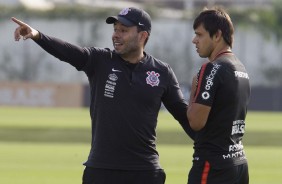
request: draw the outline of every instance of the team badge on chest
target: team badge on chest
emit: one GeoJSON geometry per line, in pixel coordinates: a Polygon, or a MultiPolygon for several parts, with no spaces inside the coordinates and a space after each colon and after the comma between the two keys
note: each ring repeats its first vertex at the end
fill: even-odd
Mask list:
{"type": "Polygon", "coordinates": [[[158,86],[160,81],[159,78],[160,74],[155,72],[156,71],[148,71],[147,74],[148,75],[146,79],[147,84],[151,85],[152,87],[157,86],[158,86]]]}

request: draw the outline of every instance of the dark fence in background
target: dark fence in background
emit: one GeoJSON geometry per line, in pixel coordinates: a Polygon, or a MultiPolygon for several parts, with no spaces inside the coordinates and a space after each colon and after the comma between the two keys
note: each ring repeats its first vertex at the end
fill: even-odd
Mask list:
{"type": "Polygon", "coordinates": [[[56,83],[45,83],[23,82],[0,82],[0,106],[23,106],[28,107],[26,106],[41,107],[80,107],[84,106],[84,101],[85,93],[84,95],[85,90],[84,85],[72,83],[66,84],[60,83],[62,84],[56,83]]]}
{"type": "MultiPolygon", "coordinates": [[[[249,105],[248,110],[261,111],[282,111],[282,87],[252,87],[251,92],[251,97],[249,105]]],[[[85,107],[90,105],[90,97],[89,99],[90,93],[89,86],[86,85],[84,94],[85,94],[84,103],[85,107]]],[[[190,92],[188,89],[183,86],[181,86],[185,97],[186,97],[186,99],[190,92]]]]}
{"type": "Polygon", "coordinates": [[[250,104],[249,105],[249,110],[268,111],[282,111],[282,87],[252,87],[250,104]]]}
{"type": "MultiPolygon", "coordinates": [[[[88,85],[84,84],[63,84],[41,83],[8,82],[0,82],[0,106],[35,106],[58,107],[89,107],[90,103],[90,90],[88,85]]],[[[282,111],[282,86],[280,87],[252,87],[251,92],[251,97],[248,110],[263,111],[282,111]]],[[[185,86],[180,86],[187,101],[190,93],[189,88],[185,86]]]]}

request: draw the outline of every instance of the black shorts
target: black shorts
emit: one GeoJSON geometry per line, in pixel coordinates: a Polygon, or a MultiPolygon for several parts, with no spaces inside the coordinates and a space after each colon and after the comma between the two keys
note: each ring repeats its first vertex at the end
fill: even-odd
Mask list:
{"type": "Polygon", "coordinates": [[[248,163],[236,166],[226,168],[222,169],[214,168],[210,166],[209,162],[206,161],[206,162],[201,165],[193,165],[189,173],[188,180],[188,184],[249,184],[248,163]]]}
{"type": "Polygon", "coordinates": [[[165,170],[159,169],[161,170],[148,170],[142,171],[128,170],[119,170],[103,169],[86,167],[84,171],[82,184],[163,184],[165,183],[166,175],[164,171],[165,170]]]}

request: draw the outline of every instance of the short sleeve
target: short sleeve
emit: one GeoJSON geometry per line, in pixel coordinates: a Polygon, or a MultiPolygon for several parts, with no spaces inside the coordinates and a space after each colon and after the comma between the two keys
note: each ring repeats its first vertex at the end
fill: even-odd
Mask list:
{"type": "Polygon", "coordinates": [[[214,63],[216,64],[210,63],[205,63],[207,64],[203,64],[198,74],[197,86],[193,102],[209,106],[212,106],[213,100],[214,102],[215,95],[220,83],[219,73],[220,71],[221,65],[214,63]]]}

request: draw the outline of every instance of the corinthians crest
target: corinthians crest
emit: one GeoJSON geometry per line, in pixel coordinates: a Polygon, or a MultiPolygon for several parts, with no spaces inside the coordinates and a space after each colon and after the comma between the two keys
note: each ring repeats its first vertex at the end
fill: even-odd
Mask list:
{"type": "Polygon", "coordinates": [[[120,15],[127,15],[128,13],[131,9],[129,8],[125,8],[122,10],[121,11],[119,14],[120,15]]]}
{"type": "Polygon", "coordinates": [[[159,78],[160,74],[155,72],[156,71],[148,71],[147,74],[148,75],[146,79],[147,84],[151,85],[152,87],[157,86],[158,86],[160,81],[159,78]]]}

